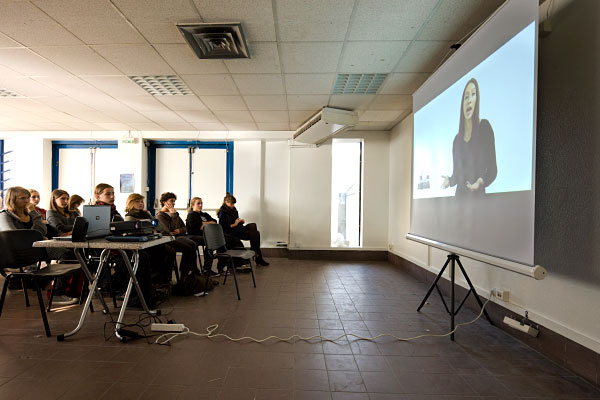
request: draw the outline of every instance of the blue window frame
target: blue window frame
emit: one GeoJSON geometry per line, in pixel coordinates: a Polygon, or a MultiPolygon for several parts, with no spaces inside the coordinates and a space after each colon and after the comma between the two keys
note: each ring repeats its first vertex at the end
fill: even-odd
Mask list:
{"type": "MultiPolygon", "coordinates": [[[[210,142],[188,141],[147,141],[147,147],[148,155],[147,159],[148,163],[148,184],[147,209],[154,214],[154,200],[156,197],[156,148],[186,148],[209,149],[223,149],[227,151],[226,160],[226,190],[233,195],[233,173],[234,151],[234,146],[233,142],[210,142]]],[[[189,178],[189,193],[191,193],[191,175],[189,178]]],[[[191,169],[192,156],[190,152],[189,159],[191,169]]]]}
{"type": "Polygon", "coordinates": [[[60,149],[70,148],[71,149],[107,148],[118,149],[118,141],[52,141],[52,190],[58,189],[59,169],[59,159],[60,149]]]}

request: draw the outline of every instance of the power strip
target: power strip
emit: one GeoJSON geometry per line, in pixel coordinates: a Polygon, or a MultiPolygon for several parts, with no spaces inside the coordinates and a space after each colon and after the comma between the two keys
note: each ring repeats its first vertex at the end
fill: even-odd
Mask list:
{"type": "Polygon", "coordinates": [[[151,326],[151,331],[156,332],[183,332],[185,329],[185,325],[176,323],[176,324],[153,323],[151,326]]]}
{"type": "Polygon", "coordinates": [[[505,316],[503,322],[511,327],[527,334],[533,337],[537,337],[540,331],[531,326],[526,324],[522,324],[519,322],[507,316],[505,316]]]}

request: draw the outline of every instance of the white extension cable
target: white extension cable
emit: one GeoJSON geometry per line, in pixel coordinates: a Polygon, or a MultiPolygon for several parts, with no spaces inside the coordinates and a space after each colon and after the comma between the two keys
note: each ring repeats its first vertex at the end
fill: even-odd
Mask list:
{"type": "Polygon", "coordinates": [[[191,335],[201,337],[205,337],[209,339],[221,337],[225,338],[231,341],[236,342],[247,340],[251,342],[262,343],[271,339],[276,339],[283,342],[289,342],[293,340],[302,341],[309,341],[316,339],[327,342],[334,342],[347,337],[351,336],[359,340],[374,341],[379,338],[384,337],[390,337],[400,341],[410,341],[426,337],[445,337],[449,336],[457,331],[459,327],[469,325],[474,323],[481,318],[487,305],[491,300],[496,290],[495,288],[490,291],[490,296],[483,305],[480,312],[476,318],[471,321],[457,324],[453,330],[444,334],[424,334],[407,338],[403,338],[387,333],[383,333],[373,337],[365,337],[350,333],[346,333],[335,338],[327,338],[320,335],[316,335],[305,337],[295,334],[287,338],[283,338],[276,336],[271,336],[261,339],[257,339],[249,336],[245,336],[237,338],[230,337],[229,335],[220,333],[213,333],[219,328],[219,324],[213,324],[206,328],[206,333],[199,333],[190,331],[186,326],[183,331],[175,333],[171,332],[163,334],[156,339],[154,343],[163,345],[167,344],[177,337],[191,335]]]}

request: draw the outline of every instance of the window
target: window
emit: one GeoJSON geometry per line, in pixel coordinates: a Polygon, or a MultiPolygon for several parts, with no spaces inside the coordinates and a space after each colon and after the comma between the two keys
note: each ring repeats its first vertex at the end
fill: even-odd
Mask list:
{"type": "Polygon", "coordinates": [[[332,178],[331,221],[331,247],[362,247],[362,175],[363,141],[359,139],[332,139],[332,178]]]}

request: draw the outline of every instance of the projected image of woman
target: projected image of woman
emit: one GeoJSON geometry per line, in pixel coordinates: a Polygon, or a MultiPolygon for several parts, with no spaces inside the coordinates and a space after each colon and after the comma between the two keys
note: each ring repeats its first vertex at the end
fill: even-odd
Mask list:
{"type": "Polygon", "coordinates": [[[469,197],[485,194],[485,188],[493,182],[497,175],[497,170],[494,133],[488,120],[479,118],[479,113],[481,97],[477,80],[472,78],[467,83],[463,92],[461,104],[459,130],[453,141],[453,171],[452,176],[442,175],[443,181],[441,188],[445,189],[456,185],[455,197],[469,197]]]}

